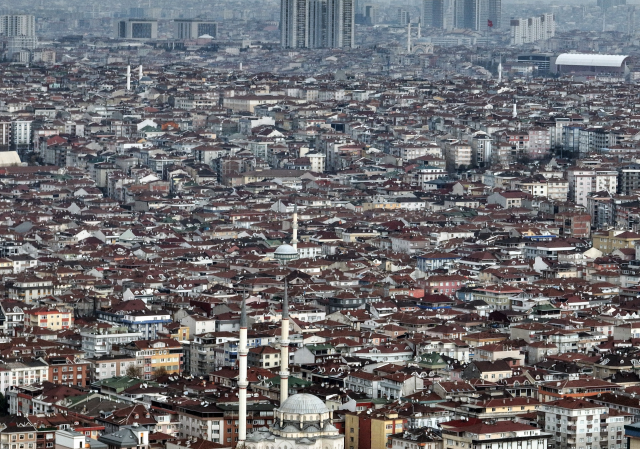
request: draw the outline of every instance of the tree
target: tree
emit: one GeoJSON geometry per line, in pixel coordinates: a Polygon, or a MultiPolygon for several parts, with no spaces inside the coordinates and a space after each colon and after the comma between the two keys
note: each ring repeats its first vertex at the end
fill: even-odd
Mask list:
{"type": "Polygon", "coordinates": [[[129,366],[126,371],[126,376],[128,377],[137,378],[141,378],[142,374],[142,371],[140,367],[137,367],[133,365],[129,365],[129,366]]]}
{"type": "Polygon", "coordinates": [[[7,416],[9,413],[9,403],[6,397],[1,393],[0,394],[0,416],[7,416]]]}
{"type": "Polygon", "coordinates": [[[154,370],[154,379],[156,379],[156,380],[162,377],[167,375],[168,373],[165,367],[161,366],[154,370]]]}

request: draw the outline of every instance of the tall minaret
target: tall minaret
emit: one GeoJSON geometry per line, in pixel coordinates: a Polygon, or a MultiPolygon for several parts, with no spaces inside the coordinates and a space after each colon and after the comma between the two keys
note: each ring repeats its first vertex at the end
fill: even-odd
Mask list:
{"type": "Polygon", "coordinates": [[[126,81],[126,90],[129,91],[131,90],[131,66],[129,65],[127,66],[126,81]]]}
{"type": "Polygon", "coordinates": [[[298,225],[298,221],[297,204],[294,207],[292,229],[292,239],[291,243],[293,247],[297,252],[297,245],[298,241],[297,236],[298,225]]]}
{"type": "Polygon", "coordinates": [[[288,307],[289,309],[288,300],[288,282],[285,276],[285,291],[283,304],[281,330],[281,367],[280,376],[281,380],[280,385],[280,407],[285,402],[288,397],[288,382],[289,372],[288,368],[289,360],[289,354],[288,350],[289,340],[289,318],[288,307]]]}
{"type": "Polygon", "coordinates": [[[140,81],[142,79],[143,75],[143,68],[142,63],[139,67],[138,80],[140,81]]]}
{"type": "Polygon", "coordinates": [[[411,53],[411,22],[409,22],[407,26],[408,26],[407,31],[407,53],[411,53]]]}
{"type": "Polygon", "coordinates": [[[517,103],[514,99],[513,108],[512,116],[514,119],[517,118],[517,103]]]}
{"type": "Polygon", "coordinates": [[[238,355],[239,367],[239,378],[238,382],[239,390],[239,424],[238,447],[243,447],[246,440],[247,428],[246,424],[247,420],[247,389],[248,385],[247,376],[247,332],[248,324],[246,312],[246,299],[243,299],[241,311],[239,339],[238,355]]]}

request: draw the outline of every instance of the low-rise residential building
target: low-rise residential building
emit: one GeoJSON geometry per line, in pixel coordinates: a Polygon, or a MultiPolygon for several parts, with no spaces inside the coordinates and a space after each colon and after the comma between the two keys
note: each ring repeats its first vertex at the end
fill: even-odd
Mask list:
{"type": "Polygon", "coordinates": [[[146,379],[150,379],[161,371],[165,374],[178,374],[182,372],[183,368],[183,349],[180,343],[172,339],[163,339],[159,340],[140,340],[132,342],[122,348],[123,352],[128,355],[136,358],[136,366],[141,369],[142,375],[146,379]]]}
{"type": "Polygon", "coordinates": [[[519,446],[535,449],[546,449],[551,441],[551,435],[537,427],[511,421],[500,421],[493,423],[485,423],[481,420],[473,418],[465,420],[457,420],[441,423],[443,443],[443,449],[455,449],[455,447],[476,447],[484,444],[486,448],[497,449],[514,443],[519,446]]]}

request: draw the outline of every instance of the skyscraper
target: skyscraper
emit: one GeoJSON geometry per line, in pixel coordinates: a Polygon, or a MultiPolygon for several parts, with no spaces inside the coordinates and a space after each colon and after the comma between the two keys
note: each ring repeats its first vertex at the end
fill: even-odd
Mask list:
{"type": "Polygon", "coordinates": [[[355,48],[355,27],[354,0],[327,0],[327,41],[326,46],[332,48],[355,48]]]}
{"type": "Polygon", "coordinates": [[[501,27],[501,18],[502,14],[501,7],[501,0],[489,0],[489,19],[493,23],[493,28],[498,29],[501,27]]]}
{"type": "Polygon", "coordinates": [[[308,48],[321,48],[326,45],[327,35],[326,36],[327,29],[326,25],[327,19],[327,3],[323,0],[309,0],[309,33],[308,48]]]}
{"type": "Polygon", "coordinates": [[[362,4],[360,9],[356,9],[355,23],[357,24],[370,26],[377,24],[377,6],[372,4],[362,4]]]}
{"type": "Polygon", "coordinates": [[[8,37],[6,52],[6,56],[9,60],[14,59],[14,55],[24,52],[28,60],[30,52],[37,47],[38,41],[36,36],[35,19],[33,15],[2,15],[0,18],[0,34],[8,37]],[[22,51],[27,49],[27,53],[22,51]]]}
{"type": "Polygon", "coordinates": [[[488,26],[489,16],[489,0],[465,0],[464,9],[464,28],[482,31],[486,30],[488,26]]]}
{"type": "Polygon", "coordinates": [[[308,26],[309,15],[308,10],[310,0],[281,0],[281,17],[280,21],[281,33],[281,46],[285,48],[307,48],[309,31],[308,26]]]}
{"type": "Polygon", "coordinates": [[[403,8],[398,8],[397,13],[397,20],[398,24],[402,27],[406,27],[411,21],[411,17],[409,11],[408,11],[403,8]]]}
{"type": "Polygon", "coordinates": [[[445,0],[424,0],[423,3],[422,19],[421,20],[422,25],[427,28],[444,28],[444,15],[445,0]]]}
{"type": "Polygon", "coordinates": [[[555,19],[553,14],[547,13],[540,16],[532,17],[525,19],[511,19],[510,25],[511,27],[511,45],[520,45],[549,39],[555,36],[555,19]]]}
{"type": "Polygon", "coordinates": [[[480,31],[484,31],[488,29],[490,22],[493,28],[499,28],[501,20],[501,0],[423,0],[422,22],[426,27],[441,28],[449,30],[455,28],[466,28],[480,31]]]}
{"type": "Polygon", "coordinates": [[[351,48],[355,46],[355,0],[281,0],[281,47],[286,48],[320,48],[324,47],[337,48],[351,48]]]}
{"type": "Polygon", "coordinates": [[[0,34],[8,37],[23,36],[34,37],[36,33],[35,23],[35,19],[33,15],[2,15],[0,18],[0,34]]]}

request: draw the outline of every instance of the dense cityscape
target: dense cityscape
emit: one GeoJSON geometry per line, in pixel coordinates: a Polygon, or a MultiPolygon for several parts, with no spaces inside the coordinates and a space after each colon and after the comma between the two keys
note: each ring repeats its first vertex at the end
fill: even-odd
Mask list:
{"type": "Polygon", "coordinates": [[[0,2],[0,449],[640,449],[640,33],[636,24],[638,4],[623,0],[553,3],[491,0],[271,0],[156,2],[0,2]]]}

